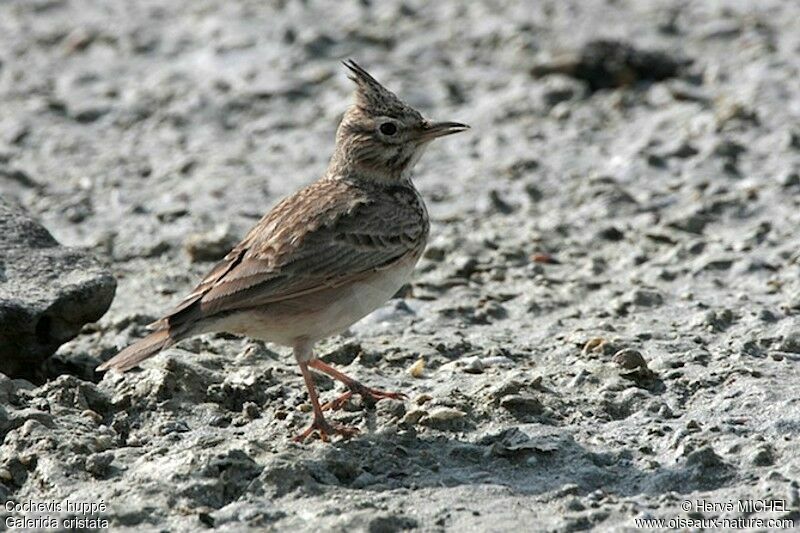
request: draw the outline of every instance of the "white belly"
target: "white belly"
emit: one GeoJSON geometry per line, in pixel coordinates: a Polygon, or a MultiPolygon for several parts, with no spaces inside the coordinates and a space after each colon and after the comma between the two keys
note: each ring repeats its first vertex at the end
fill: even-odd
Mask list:
{"type": "Polygon", "coordinates": [[[321,291],[287,301],[270,304],[264,307],[230,315],[216,322],[211,329],[218,331],[225,331],[287,346],[294,346],[301,340],[312,343],[341,332],[388,301],[410,278],[418,257],[411,257],[390,268],[378,272],[364,279],[349,285],[321,291]]]}

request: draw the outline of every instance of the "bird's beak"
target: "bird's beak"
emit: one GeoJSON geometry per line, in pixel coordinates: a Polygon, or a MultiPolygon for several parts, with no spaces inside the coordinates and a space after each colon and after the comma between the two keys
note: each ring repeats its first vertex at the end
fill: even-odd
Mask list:
{"type": "Polygon", "coordinates": [[[468,130],[470,127],[466,124],[455,122],[428,122],[419,130],[418,138],[420,142],[426,142],[434,139],[468,130]]]}

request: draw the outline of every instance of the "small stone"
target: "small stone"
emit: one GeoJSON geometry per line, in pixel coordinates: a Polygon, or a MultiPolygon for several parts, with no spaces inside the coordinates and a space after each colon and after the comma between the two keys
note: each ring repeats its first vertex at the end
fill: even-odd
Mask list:
{"type": "Polygon", "coordinates": [[[519,415],[537,415],[542,413],[544,408],[540,400],[532,396],[526,395],[513,394],[503,397],[500,401],[500,406],[513,413],[519,415]]]}
{"type": "Polygon", "coordinates": [[[62,44],[66,53],[71,54],[83,51],[91,45],[92,43],[98,36],[97,32],[87,29],[88,28],[77,27],[64,37],[62,44]]]}
{"type": "Polygon", "coordinates": [[[659,154],[662,158],[673,158],[684,159],[692,157],[698,154],[700,151],[687,141],[683,140],[678,142],[673,145],[666,148],[663,152],[659,154]]]}
{"type": "Polygon", "coordinates": [[[245,402],[242,407],[242,415],[249,420],[253,420],[259,418],[260,414],[260,410],[257,404],[253,402],[245,402]]]}
{"type": "Polygon", "coordinates": [[[80,123],[90,123],[95,121],[107,114],[112,109],[109,105],[103,102],[93,101],[81,101],[70,105],[68,113],[74,120],[80,123]]]}
{"type": "Polygon", "coordinates": [[[720,310],[710,310],[706,312],[704,319],[705,325],[715,331],[719,332],[724,331],[731,326],[735,319],[733,312],[729,309],[724,309],[720,310]]]}
{"type": "Polygon", "coordinates": [[[695,272],[708,271],[725,271],[731,268],[735,261],[735,258],[721,257],[712,258],[704,262],[695,272]]]}
{"type": "Polygon", "coordinates": [[[621,230],[614,226],[610,226],[605,228],[598,232],[598,237],[612,242],[616,242],[620,241],[624,239],[625,235],[621,230]]]}
{"type": "Polygon", "coordinates": [[[364,354],[364,350],[361,344],[356,342],[348,342],[322,357],[326,363],[344,366],[348,365],[364,354]]]}
{"type": "Polygon", "coordinates": [[[402,419],[406,414],[406,409],[403,401],[395,399],[382,399],[376,403],[376,415],[391,419],[402,419]]]}
{"type": "Polygon", "coordinates": [[[693,451],[684,450],[686,457],[686,462],[687,466],[699,466],[707,468],[710,468],[722,466],[724,463],[720,457],[711,446],[705,446],[693,451]]]}
{"type": "Polygon", "coordinates": [[[800,331],[787,334],[780,343],[779,348],[782,351],[792,353],[796,353],[800,354],[800,331]]]}
{"type": "Polygon", "coordinates": [[[543,103],[546,108],[550,108],[560,103],[584,97],[586,92],[586,85],[566,76],[554,75],[547,77],[544,83],[545,85],[542,95],[543,103]]]}
{"type": "Polygon", "coordinates": [[[480,360],[484,368],[492,366],[510,366],[514,364],[513,360],[507,357],[502,355],[492,356],[485,357],[480,360]]]}
{"type": "Polygon", "coordinates": [[[418,423],[423,417],[427,415],[427,411],[419,409],[415,409],[407,412],[403,417],[401,421],[404,424],[410,425],[414,425],[418,423]]]}
{"type": "Polygon", "coordinates": [[[628,348],[619,351],[614,354],[612,358],[612,361],[622,368],[627,370],[631,370],[639,368],[647,369],[647,364],[641,353],[637,350],[628,348]]]}
{"type": "Polygon", "coordinates": [[[85,465],[85,470],[96,477],[105,477],[110,471],[110,466],[113,460],[114,456],[112,452],[102,452],[98,453],[93,453],[87,457],[85,465]]]}
{"type": "Polygon", "coordinates": [[[103,418],[99,413],[90,409],[89,409],[82,411],[81,416],[92,420],[97,423],[98,423],[102,422],[103,418]]]}
{"type": "Polygon", "coordinates": [[[531,183],[527,183],[524,188],[525,192],[530,200],[530,201],[535,203],[540,201],[543,199],[544,195],[539,187],[531,183]]]}
{"type": "Polygon", "coordinates": [[[237,237],[231,233],[228,225],[221,225],[209,232],[190,235],[184,243],[184,248],[192,262],[211,261],[215,261],[223,258],[238,241],[237,237]]]}
{"type": "Polygon", "coordinates": [[[723,158],[736,159],[742,154],[747,151],[746,147],[740,143],[729,139],[723,139],[713,148],[713,154],[723,158]]]}
{"type": "Polygon", "coordinates": [[[781,185],[786,188],[800,186],[800,172],[793,171],[788,173],[783,177],[781,181],[781,185]]]}
{"type": "Polygon", "coordinates": [[[602,345],[606,343],[605,339],[600,337],[596,337],[587,341],[584,345],[582,349],[583,354],[598,352],[602,351],[602,345]]]}
{"type": "Polygon", "coordinates": [[[507,202],[500,194],[497,190],[493,189],[489,191],[489,195],[490,205],[492,212],[503,214],[509,214],[513,213],[517,209],[513,205],[507,202]]]}
{"type": "Polygon", "coordinates": [[[750,462],[755,466],[770,466],[775,464],[775,457],[771,447],[765,446],[760,448],[753,452],[750,456],[750,462]]]}
{"type": "Polygon", "coordinates": [[[631,294],[631,302],[635,305],[642,307],[656,307],[662,305],[663,301],[662,295],[658,292],[654,290],[638,289],[631,294]]]}
{"type": "Polygon", "coordinates": [[[447,407],[440,407],[432,410],[425,416],[420,419],[419,423],[423,425],[439,429],[449,429],[460,422],[467,414],[458,409],[447,407]]]}
{"type": "Polygon", "coordinates": [[[569,511],[578,512],[585,510],[586,508],[580,501],[578,498],[573,497],[568,500],[564,505],[565,509],[569,511]]]}
{"type": "Polygon", "coordinates": [[[578,387],[582,385],[591,374],[590,372],[585,369],[580,369],[576,375],[570,380],[569,385],[571,387],[578,387]]]}
{"type": "Polygon", "coordinates": [[[409,367],[409,372],[411,376],[418,379],[423,377],[424,373],[425,366],[425,362],[424,358],[420,357],[420,358],[416,360],[414,364],[409,367]]]}
{"type": "Polygon", "coordinates": [[[696,213],[689,213],[675,217],[667,222],[668,226],[690,233],[697,234],[702,234],[706,226],[711,222],[711,218],[707,215],[695,212],[696,213]]]}
{"type": "Polygon", "coordinates": [[[465,359],[464,361],[465,365],[463,371],[470,374],[480,374],[484,372],[484,367],[483,363],[479,357],[476,356],[465,359]]]}
{"type": "Polygon", "coordinates": [[[699,26],[697,30],[701,39],[706,40],[729,40],[739,36],[742,31],[742,25],[740,21],[727,19],[716,19],[699,26]]]}
{"type": "Polygon", "coordinates": [[[440,262],[444,260],[446,253],[444,249],[439,247],[433,246],[429,246],[425,251],[423,255],[425,258],[435,262],[440,262]]]}
{"type": "Polygon", "coordinates": [[[759,120],[757,112],[747,104],[727,98],[722,98],[715,101],[715,117],[717,124],[717,130],[720,131],[724,129],[728,123],[735,122],[748,122],[754,124],[758,124],[759,120]]]}

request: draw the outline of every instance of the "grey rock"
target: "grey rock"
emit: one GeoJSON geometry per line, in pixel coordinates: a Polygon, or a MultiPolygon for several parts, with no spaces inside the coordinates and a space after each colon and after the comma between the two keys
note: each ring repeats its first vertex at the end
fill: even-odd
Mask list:
{"type": "Polygon", "coordinates": [[[223,258],[239,240],[237,236],[232,234],[230,228],[226,225],[220,225],[211,231],[204,233],[198,233],[190,235],[184,243],[184,248],[192,262],[209,261],[215,261],[223,258]]]}
{"type": "Polygon", "coordinates": [[[512,413],[519,416],[532,415],[540,415],[543,411],[543,405],[539,399],[535,397],[527,395],[519,395],[513,394],[503,397],[500,401],[500,406],[512,413]]]}
{"type": "Polygon", "coordinates": [[[114,296],[116,285],[114,277],[85,251],[61,246],[44,227],[35,221],[19,207],[0,200],[0,371],[10,376],[34,377],[37,367],[58,349],[60,345],[76,336],[85,324],[96,321],[107,311],[114,296]]]}
{"type": "Polygon", "coordinates": [[[800,331],[795,331],[787,334],[783,339],[780,344],[779,348],[781,351],[800,354],[800,331]]]}
{"type": "Polygon", "coordinates": [[[611,360],[625,370],[632,370],[638,368],[647,368],[647,363],[639,350],[629,349],[623,349],[614,354],[611,360]]]}
{"type": "Polygon", "coordinates": [[[629,86],[641,81],[658,81],[675,77],[688,62],[686,59],[674,57],[662,51],[640,49],[628,42],[598,39],[589,41],[576,53],[562,56],[553,62],[537,64],[532,71],[533,76],[542,76],[554,73],[566,74],[586,82],[593,91],[608,88],[629,86]]]}
{"type": "Polygon", "coordinates": [[[97,477],[104,477],[109,474],[111,469],[110,466],[114,459],[113,452],[105,452],[95,453],[87,456],[85,467],[86,471],[97,477]]]}

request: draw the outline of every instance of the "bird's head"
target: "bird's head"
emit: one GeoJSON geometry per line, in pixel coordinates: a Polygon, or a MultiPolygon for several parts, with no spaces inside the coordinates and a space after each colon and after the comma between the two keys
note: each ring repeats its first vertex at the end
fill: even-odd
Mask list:
{"type": "Polygon", "coordinates": [[[355,102],[345,114],[337,131],[335,152],[331,167],[334,172],[354,172],[367,178],[390,181],[407,179],[413,166],[418,160],[427,144],[434,139],[466,130],[469,126],[456,122],[434,122],[424,118],[419,112],[402,101],[393,93],[384,87],[354,61],[350,60],[343,63],[350,71],[350,79],[356,83],[355,102]]]}

